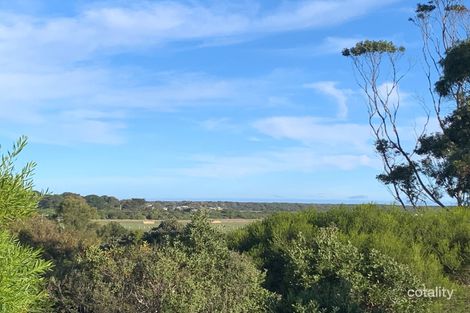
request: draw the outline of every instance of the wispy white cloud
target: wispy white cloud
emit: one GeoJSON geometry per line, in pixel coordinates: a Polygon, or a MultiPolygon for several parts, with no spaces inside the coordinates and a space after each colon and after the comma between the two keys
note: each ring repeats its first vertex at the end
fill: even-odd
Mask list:
{"type": "Polygon", "coordinates": [[[391,107],[396,107],[407,103],[405,102],[410,99],[410,94],[401,90],[398,85],[394,84],[391,82],[384,82],[377,87],[378,96],[391,107]]]}
{"type": "Polygon", "coordinates": [[[317,1],[303,1],[289,5],[285,5],[276,12],[263,17],[253,24],[255,29],[271,31],[276,31],[323,27],[337,24],[345,22],[351,19],[365,14],[371,10],[391,4],[398,1],[394,0],[387,0],[379,2],[370,0],[332,0],[328,1],[322,0],[317,1]]]}
{"type": "Polygon", "coordinates": [[[286,139],[301,142],[310,146],[320,144],[330,148],[346,148],[362,151],[366,151],[370,150],[369,144],[370,136],[370,131],[367,125],[346,123],[331,122],[309,116],[294,117],[290,116],[279,116],[260,119],[254,123],[254,127],[260,132],[276,139],[286,139]]]}
{"type": "Polygon", "coordinates": [[[194,46],[209,41],[230,44],[265,34],[304,29],[312,29],[340,24],[395,1],[391,0],[379,2],[368,0],[339,0],[329,1],[319,0],[287,3],[269,10],[261,10],[260,5],[246,4],[222,4],[211,6],[196,1],[180,3],[172,1],[159,2],[135,1],[130,4],[105,2],[80,8],[75,15],[60,16],[56,15],[38,16],[8,12],[0,12],[0,97],[0,121],[32,133],[48,142],[76,142],[117,143],[125,141],[124,130],[130,113],[135,114],[140,110],[174,110],[180,108],[233,102],[232,97],[244,90],[257,90],[264,95],[238,97],[237,103],[278,105],[289,100],[266,94],[267,87],[258,80],[226,80],[199,73],[157,73],[144,84],[139,85],[135,69],[111,69],[112,66],[95,63],[95,58],[123,52],[138,52],[175,42],[185,42],[194,46]],[[54,140],[49,140],[50,134],[58,134],[54,140]]]}
{"type": "MultiPolygon", "coordinates": [[[[299,72],[277,69],[265,75],[247,78],[223,78],[203,73],[174,71],[149,73],[133,68],[127,68],[125,73],[114,69],[82,69],[23,72],[7,71],[0,73],[0,122],[14,124],[25,132],[37,134],[35,140],[48,129],[50,134],[55,132],[55,121],[69,119],[75,123],[90,120],[108,125],[114,123],[124,126],[134,119],[162,112],[178,112],[184,110],[197,108],[203,110],[212,107],[240,108],[285,107],[291,105],[288,98],[272,96],[287,87],[286,81],[300,83],[299,72]]],[[[201,126],[207,129],[220,126],[227,130],[239,130],[239,123],[213,119],[205,121],[201,126]]],[[[101,142],[125,142],[126,127],[108,127],[108,133],[114,133],[116,138],[121,137],[121,140],[105,140],[101,142]]],[[[99,142],[91,134],[89,142],[99,142]]],[[[66,138],[65,129],[60,133],[66,138]]],[[[84,123],[83,128],[89,127],[84,123]]]]}
{"type": "Polygon", "coordinates": [[[0,120],[4,126],[0,131],[2,135],[16,137],[20,134],[27,134],[32,142],[59,145],[72,145],[85,143],[111,145],[117,145],[126,142],[126,136],[124,132],[126,125],[121,119],[119,112],[85,111],[66,111],[42,113],[38,113],[31,111],[9,110],[7,111],[22,114],[30,119],[26,120],[22,117],[18,118],[16,117],[6,118],[5,114],[0,114],[0,120]]]}
{"type": "Polygon", "coordinates": [[[302,45],[298,46],[283,48],[265,49],[266,52],[298,57],[304,57],[308,58],[329,55],[331,54],[340,55],[342,50],[349,47],[353,46],[359,41],[364,40],[358,37],[341,37],[329,36],[325,38],[320,43],[316,42],[313,44],[302,45]]]}
{"type": "Polygon", "coordinates": [[[235,131],[237,130],[241,127],[237,125],[229,118],[225,117],[220,117],[222,118],[212,118],[204,120],[199,123],[202,128],[209,131],[222,131],[220,130],[227,131],[235,131]]]}
{"type": "Polygon", "coordinates": [[[154,83],[147,86],[128,82],[129,77],[121,77],[113,71],[97,70],[67,70],[44,73],[15,73],[5,72],[0,75],[0,122],[4,125],[8,124],[24,133],[32,134],[31,141],[61,144],[78,143],[116,144],[125,142],[125,125],[129,120],[147,110],[170,111],[193,106],[208,106],[216,101],[228,100],[238,87],[236,82],[228,82],[201,74],[187,73],[160,73],[154,83]]]}
{"type": "Polygon", "coordinates": [[[371,167],[376,168],[378,164],[377,160],[373,157],[363,154],[331,154],[323,153],[314,148],[290,148],[274,151],[269,151],[246,155],[224,156],[202,155],[193,158],[195,165],[186,168],[174,169],[169,171],[175,174],[192,177],[233,178],[284,172],[310,173],[322,169],[329,169],[352,170],[361,167],[371,167]]]}
{"type": "Polygon", "coordinates": [[[344,48],[348,48],[353,46],[364,38],[354,37],[335,37],[329,36],[331,37],[326,37],[322,44],[318,46],[316,50],[316,54],[337,54],[339,55],[344,48]]]}
{"type": "Polygon", "coordinates": [[[0,25],[0,38],[3,43],[0,49],[0,55],[15,53],[15,57],[32,61],[44,55],[51,56],[50,62],[74,61],[86,59],[90,54],[108,52],[112,49],[122,50],[143,48],[174,41],[201,40],[259,35],[267,33],[317,28],[336,25],[365,14],[370,11],[397,1],[397,0],[376,1],[370,0],[319,0],[287,3],[273,10],[264,11],[253,5],[244,7],[222,6],[212,7],[195,2],[188,4],[172,2],[135,2],[129,6],[107,5],[85,9],[74,16],[62,17],[39,17],[2,13],[0,25]]]}
{"type": "Polygon", "coordinates": [[[322,93],[326,95],[334,98],[338,106],[337,118],[341,119],[345,119],[348,114],[348,108],[347,103],[348,97],[353,93],[352,90],[346,89],[340,89],[336,87],[337,82],[329,81],[320,81],[322,82],[317,82],[310,84],[304,85],[309,88],[312,88],[318,92],[322,93]]]}
{"type": "Polygon", "coordinates": [[[140,73],[130,70],[128,76],[112,70],[103,70],[78,69],[74,70],[50,71],[46,73],[26,73],[4,72],[0,74],[0,103],[19,103],[23,106],[32,108],[46,106],[50,109],[55,106],[58,110],[67,106],[76,107],[97,106],[103,107],[148,108],[165,108],[182,105],[189,102],[226,98],[232,95],[234,82],[229,82],[203,74],[195,73],[164,72],[153,74],[153,83],[140,84],[131,81],[140,73]],[[70,102],[71,98],[76,100],[70,102]],[[69,101],[60,101],[65,99],[69,101]]]}

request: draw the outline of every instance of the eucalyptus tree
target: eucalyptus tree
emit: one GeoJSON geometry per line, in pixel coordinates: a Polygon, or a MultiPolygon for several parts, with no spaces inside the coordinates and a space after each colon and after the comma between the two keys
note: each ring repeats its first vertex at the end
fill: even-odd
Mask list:
{"type": "Polygon", "coordinates": [[[414,17],[409,19],[420,31],[422,42],[422,64],[428,100],[420,100],[426,117],[424,126],[416,132],[415,138],[410,140],[409,128],[405,132],[400,114],[402,98],[400,94],[400,86],[410,67],[402,68],[404,62],[405,48],[390,41],[373,41],[367,40],[359,42],[353,47],[344,49],[342,54],[351,59],[354,67],[358,83],[367,98],[369,121],[375,140],[375,149],[383,162],[383,172],[376,177],[387,186],[396,200],[404,207],[409,204],[415,207],[421,204],[431,204],[445,207],[443,198],[447,196],[455,200],[458,206],[470,206],[470,114],[469,110],[470,74],[470,11],[461,0],[434,0],[417,5],[414,17]],[[430,123],[436,124],[439,129],[434,132],[430,132],[430,123]]]}

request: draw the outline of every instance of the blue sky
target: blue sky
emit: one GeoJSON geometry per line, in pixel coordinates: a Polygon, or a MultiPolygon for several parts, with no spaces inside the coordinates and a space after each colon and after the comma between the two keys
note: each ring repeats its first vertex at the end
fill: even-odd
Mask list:
{"type": "MultiPolygon", "coordinates": [[[[419,33],[407,19],[413,14],[414,2],[396,0],[256,1],[0,1],[0,142],[4,152],[20,134],[28,135],[30,142],[20,161],[33,160],[38,163],[35,179],[37,187],[59,193],[67,191],[153,199],[251,200],[325,202],[392,202],[385,187],[376,181],[381,165],[373,150],[364,99],[355,83],[351,65],[340,53],[341,49],[365,38],[392,40],[407,47],[409,60],[415,63],[419,44],[419,33]]],[[[412,68],[401,90],[403,105],[402,127],[413,127],[423,119],[418,100],[423,77],[417,64],[412,68]]]]}

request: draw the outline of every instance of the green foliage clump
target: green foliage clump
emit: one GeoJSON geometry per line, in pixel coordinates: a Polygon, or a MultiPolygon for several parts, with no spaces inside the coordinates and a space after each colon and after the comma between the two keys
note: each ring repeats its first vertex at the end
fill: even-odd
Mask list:
{"type": "Polygon", "coordinates": [[[21,137],[14,146],[12,151],[2,155],[0,166],[0,313],[18,313],[39,311],[43,305],[47,294],[43,291],[44,281],[43,275],[52,265],[48,262],[41,260],[39,251],[21,246],[5,229],[14,222],[20,220],[33,214],[40,196],[33,189],[33,183],[31,178],[34,168],[34,163],[29,163],[16,173],[14,163],[19,154],[26,145],[26,137],[21,137]]]}
{"type": "Polygon", "coordinates": [[[58,208],[57,213],[59,219],[66,227],[70,227],[74,229],[81,230],[85,230],[91,227],[91,219],[96,218],[97,214],[96,208],[91,207],[82,197],[73,195],[68,195],[70,196],[65,196],[63,201],[58,208]]]}
{"type": "Polygon", "coordinates": [[[47,296],[43,287],[44,283],[44,278],[42,275],[50,268],[51,264],[40,259],[40,251],[22,246],[5,231],[0,231],[0,313],[12,313],[33,312],[40,309],[38,308],[44,304],[47,296]]]}
{"type": "Polygon", "coordinates": [[[133,231],[126,228],[120,224],[114,221],[103,225],[96,230],[98,236],[101,241],[101,248],[106,249],[115,246],[124,246],[140,244],[142,243],[142,237],[145,233],[141,231],[133,231]]]}
{"type": "Polygon", "coordinates": [[[98,239],[95,233],[93,232],[61,227],[56,221],[39,216],[33,216],[33,217],[14,224],[10,227],[13,233],[15,233],[21,243],[28,246],[42,250],[42,257],[47,260],[52,261],[54,265],[53,272],[49,273],[52,276],[59,276],[68,271],[68,268],[73,265],[73,260],[91,246],[99,243],[98,239]]]}
{"type": "Polygon", "coordinates": [[[33,190],[32,174],[36,165],[33,161],[28,163],[20,170],[15,172],[15,162],[18,156],[25,147],[27,143],[26,137],[21,137],[14,145],[12,151],[7,152],[1,156],[0,167],[0,226],[5,226],[7,223],[32,215],[35,211],[41,195],[33,190]]]}
{"type": "Polygon", "coordinates": [[[446,53],[445,57],[439,62],[442,67],[443,71],[442,75],[439,81],[436,82],[436,90],[440,95],[445,97],[456,91],[455,87],[469,82],[470,76],[470,40],[467,39],[450,48],[446,53]]]}
{"type": "Polygon", "coordinates": [[[131,232],[125,228],[125,227],[118,223],[113,221],[104,225],[97,229],[97,233],[100,238],[105,242],[110,244],[117,243],[123,238],[130,235],[131,232]]]}
{"type": "Polygon", "coordinates": [[[94,207],[99,210],[110,209],[119,209],[120,207],[120,202],[117,198],[110,196],[106,196],[88,195],[84,197],[86,201],[90,206],[94,207]]]}
{"type": "Polygon", "coordinates": [[[56,311],[61,312],[213,312],[267,312],[275,297],[261,286],[264,276],[245,256],[229,251],[222,235],[209,225],[205,216],[196,216],[193,220],[173,242],[158,246],[142,245],[116,246],[106,249],[90,248],[84,257],[79,259],[74,269],[63,280],[55,282],[52,289],[56,302],[56,311]]]}
{"type": "Polygon", "coordinates": [[[360,56],[366,54],[370,54],[379,53],[377,54],[386,53],[392,54],[395,53],[403,53],[405,50],[405,48],[401,46],[396,46],[393,42],[389,41],[382,40],[374,41],[370,40],[367,40],[356,43],[354,47],[349,48],[345,48],[342,52],[343,56],[351,56],[355,57],[360,56]]]}
{"type": "Polygon", "coordinates": [[[161,244],[165,242],[172,241],[182,232],[183,228],[182,224],[175,219],[170,219],[161,222],[158,226],[153,228],[149,231],[145,233],[142,238],[144,241],[150,244],[161,244]]]}
{"type": "Polygon", "coordinates": [[[448,195],[457,200],[458,206],[470,206],[470,200],[470,95],[468,89],[470,81],[470,41],[466,40],[448,50],[445,57],[439,62],[443,69],[442,77],[436,84],[436,92],[443,97],[452,97],[456,98],[457,105],[453,112],[441,120],[442,132],[420,136],[419,145],[415,150],[418,155],[422,156],[421,167],[428,176],[433,178],[440,187],[445,190],[448,195]]]}
{"type": "Polygon", "coordinates": [[[302,234],[288,246],[286,250],[287,257],[286,262],[287,274],[284,279],[290,286],[285,305],[293,307],[295,312],[306,310],[314,304],[326,312],[425,312],[427,308],[422,300],[418,300],[407,297],[407,291],[411,288],[415,289],[420,287],[421,283],[408,267],[373,249],[365,253],[361,252],[349,242],[340,241],[338,230],[333,227],[319,228],[317,235],[309,242],[302,234]]]}
{"type": "Polygon", "coordinates": [[[294,214],[280,213],[236,231],[229,235],[230,246],[253,257],[256,264],[267,271],[265,288],[282,295],[280,312],[308,312],[314,308],[333,312],[335,307],[343,308],[338,312],[386,312],[419,311],[425,309],[422,303],[412,302],[403,292],[404,288],[412,288],[418,281],[427,286],[439,286],[456,291],[452,300],[440,299],[428,300],[429,312],[465,312],[464,305],[469,304],[468,291],[464,285],[467,280],[465,273],[470,265],[470,212],[463,208],[448,210],[438,210],[432,209],[408,212],[397,209],[387,209],[371,205],[364,205],[353,208],[338,208],[325,212],[311,210],[294,214]],[[333,300],[338,292],[349,297],[342,300],[333,300]],[[337,231],[327,236],[329,227],[335,227],[337,231]],[[331,245],[319,244],[327,239],[332,241],[331,245]],[[394,303],[399,303],[404,306],[397,308],[394,303]],[[370,277],[383,277],[376,281],[370,277]],[[297,285],[304,280],[304,285],[297,285]],[[329,256],[323,260],[322,255],[329,256]]]}

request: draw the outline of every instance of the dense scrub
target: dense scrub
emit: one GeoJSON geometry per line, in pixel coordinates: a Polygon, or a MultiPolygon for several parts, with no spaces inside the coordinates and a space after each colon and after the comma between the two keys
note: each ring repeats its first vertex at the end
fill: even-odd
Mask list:
{"type": "Polygon", "coordinates": [[[337,308],[341,312],[444,312],[465,312],[465,305],[469,305],[468,286],[468,268],[470,264],[470,213],[468,209],[404,211],[397,209],[384,209],[370,204],[353,208],[338,208],[323,213],[313,210],[292,214],[280,213],[231,234],[230,239],[231,248],[251,255],[259,267],[267,270],[266,288],[283,296],[280,312],[310,311],[305,306],[314,306],[332,313],[337,308]],[[406,292],[418,285],[433,288],[438,286],[456,290],[452,299],[424,299],[427,301],[411,301],[406,292]],[[319,241],[332,226],[335,230],[330,237],[334,244],[322,245],[319,241]],[[335,301],[337,294],[341,294],[341,302],[335,301]],[[405,305],[399,308],[393,306],[397,303],[405,305]],[[303,279],[307,283],[299,287],[303,279]]]}
{"type": "MultiPolygon", "coordinates": [[[[201,213],[194,216],[192,222],[183,227],[174,221],[164,222],[150,232],[144,234],[128,231],[117,223],[100,226],[95,225],[83,214],[76,215],[82,217],[78,223],[67,223],[65,218],[58,222],[37,216],[11,226],[12,230],[25,245],[42,248],[44,257],[54,263],[54,269],[48,273],[48,289],[51,312],[220,312],[270,312],[277,300],[277,295],[263,288],[265,274],[255,266],[249,257],[229,250],[223,234],[210,225],[205,214],[201,213]],[[84,228],[76,228],[80,224],[84,228]]],[[[86,207],[78,206],[77,210],[88,211],[86,207]]]]}
{"type": "Polygon", "coordinates": [[[468,304],[468,278],[470,231],[470,213],[466,209],[406,211],[369,205],[352,208],[338,208],[325,212],[313,210],[295,213],[280,213],[228,234],[222,234],[209,224],[204,214],[194,215],[192,223],[183,226],[174,220],[165,221],[147,233],[132,232],[115,223],[97,227],[82,213],[83,220],[72,223],[59,222],[37,217],[11,227],[24,244],[42,248],[44,257],[54,262],[55,268],[49,275],[50,302],[54,312],[231,312],[465,312],[468,304]],[[424,287],[429,288],[439,287],[454,290],[451,299],[442,298],[438,299],[410,297],[407,293],[410,289],[416,290],[424,287]]]}

